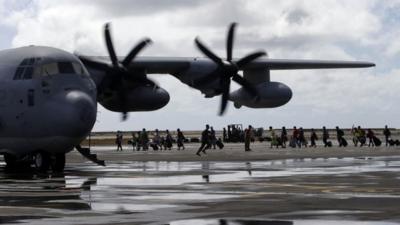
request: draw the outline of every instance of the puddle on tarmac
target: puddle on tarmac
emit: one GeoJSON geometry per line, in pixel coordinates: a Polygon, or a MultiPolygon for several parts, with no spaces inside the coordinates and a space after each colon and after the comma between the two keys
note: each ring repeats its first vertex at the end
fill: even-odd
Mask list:
{"type": "Polygon", "coordinates": [[[188,225],[186,224],[195,225],[322,225],[320,224],[327,225],[338,225],[336,224],[345,225],[398,225],[398,223],[395,223],[383,221],[356,221],[334,220],[301,220],[289,221],[267,220],[244,220],[236,219],[238,220],[232,219],[233,220],[225,219],[207,219],[203,220],[199,219],[194,219],[190,220],[186,220],[176,221],[169,223],[169,225],[188,225]]]}
{"type": "Polygon", "coordinates": [[[93,202],[95,203],[91,203],[91,209],[95,211],[116,212],[136,212],[156,210],[167,208],[176,207],[176,205],[171,205],[155,204],[149,205],[151,204],[138,204],[118,203],[111,203],[93,202]]]}
{"type": "MultiPolygon", "coordinates": [[[[203,204],[233,201],[249,195],[258,195],[253,190],[255,181],[259,181],[266,186],[271,179],[283,177],[287,179],[310,175],[344,178],[359,174],[364,174],[374,172],[386,173],[391,172],[400,173],[400,158],[394,158],[356,159],[350,158],[339,159],[332,158],[328,159],[302,159],[248,162],[126,162],[119,164],[110,164],[105,168],[86,163],[78,164],[68,164],[63,175],[57,176],[40,177],[35,174],[14,174],[6,173],[0,168],[0,206],[42,209],[54,213],[55,208],[62,217],[68,217],[72,211],[88,211],[96,213],[127,214],[148,212],[148,220],[151,221],[153,212],[173,211],[176,215],[180,213],[188,217],[181,209],[189,209],[194,203],[203,204]]],[[[299,220],[293,221],[253,221],[231,220],[183,220],[170,223],[175,225],[184,224],[295,224],[320,224],[314,220],[309,223],[299,220]]],[[[371,193],[300,193],[294,194],[305,197],[333,198],[332,195],[343,199],[355,197],[364,198],[400,198],[399,194],[371,193]]],[[[341,215],[340,211],[332,211],[319,212],[319,215],[341,215]]],[[[273,191],[267,194],[288,195],[289,192],[273,191]]],[[[353,183],[342,185],[337,184],[336,188],[345,188],[353,183]]],[[[357,225],[361,223],[349,221],[348,225],[357,225]]],[[[375,225],[388,224],[376,222],[367,224],[375,225]]],[[[290,188],[293,183],[289,181],[285,186],[290,188]]],[[[311,211],[312,215],[317,215],[318,211],[311,211]]],[[[302,219],[301,214],[292,214],[302,219]]],[[[357,214],[357,211],[348,211],[352,214],[357,214]]],[[[322,224],[329,224],[326,220],[322,224]]],[[[297,211],[288,211],[293,213],[297,211]]],[[[171,216],[176,219],[180,218],[171,216]]]]}
{"type": "Polygon", "coordinates": [[[158,200],[156,199],[163,200],[185,200],[189,201],[203,199],[213,200],[224,199],[233,198],[238,197],[238,195],[234,195],[214,193],[210,194],[200,193],[169,193],[157,194],[157,193],[152,195],[146,196],[141,196],[129,197],[129,199],[136,200],[158,200]]]}
{"type": "Polygon", "coordinates": [[[264,220],[237,220],[219,219],[211,220],[213,219],[207,220],[198,220],[195,219],[191,220],[185,220],[177,221],[169,223],[169,225],[188,225],[186,224],[194,225],[293,225],[295,224],[291,221],[284,221],[264,220]]]}
{"type": "MultiPolygon", "coordinates": [[[[135,162],[128,164],[111,164],[106,168],[102,168],[94,166],[81,168],[74,168],[74,170],[81,170],[86,172],[94,170],[98,173],[96,189],[98,190],[112,186],[116,188],[146,186],[179,186],[185,184],[214,183],[219,182],[231,182],[240,181],[253,178],[262,178],[285,177],[303,175],[328,175],[347,176],[353,174],[379,171],[390,172],[396,172],[400,170],[398,163],[368,162],[362,159],[349,159],[340,160],[334,159],[329,159],[327,164],[326,159],[315,159],[311,162],[299,164],[294,160],[286,160],[284,164],[280,159],[279,163],[267,162],[254,162],[250,163],[236,162],[178,162],[135,162]],[[190,175],[180,174],[183,172],[190,172],[203,175],[190,175]],[[114,172],[113,176],[102,176],[105,174],[114,172]],[[178,173],[178,175],[168,175],[172,173],[178,173]],[[148,173],[143,177],[143,172],[148,173]],[[355,162],[358,165],[354,166],[355,162]],[[164,174],[163,172],[169,172],[164,174]]],[[[85,179],[75,176],[66,176],[67,184],[70,187],[78,186],[85,179]]],[[[70,174],[78,171],[69,171],[70,174]]]]}

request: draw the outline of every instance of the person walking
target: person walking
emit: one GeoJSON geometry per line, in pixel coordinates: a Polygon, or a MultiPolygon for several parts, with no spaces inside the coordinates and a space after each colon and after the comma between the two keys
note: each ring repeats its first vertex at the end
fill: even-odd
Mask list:
{"type": "Polygon", "coordinates": [[[252,132],[252,127],[250,124],[246,130],[245,128],[244,137],[245,147],[245,151],[251,151],[250,147],[250,143],[252,138],[253,130],[252,132]]]}
{"type": "Polygon", "coordinates": [[[138,143],[138,137],[136,137],[135,132],[132,132],[132,138],[131,142],[133,149],[134,152],[135,150],[135,149],[138,143]]]}
{"type": "Polygon", "coordinates": [[[117,131],[116,137],[116,141],[115,141],[117,145],[117,151],[123,151],[122,147],[123,135],[121,131],[117,131]]]}
{"type": "Polygon", "coordinates": [[[161,135],[160,137],[159,130],[157,129],[155,129],[155,133],[153,135],[153,144],[152,142],[153,148],[154,150],[158,150],[158,149],[162,150],[161,139],[161,135]]]}
{"type": "Polygon", "coordinates": [[[278,148],[278,143],[279,145],[277,138],[277,137],[274,130],[272,126],[269,127],[269,128],[271,143],[270,148],[274,148],[272,147],[275,146],[278,148]]]}
{"type": "Polygon", "coordinates": [[[374,140],[374,136],[375,136],[373,131],[370,129],[368,129],[367,132],[367,137],[369,141],[368,146],[368,147],[372,147],[370,146],[374,147],[375,145],[374,140]]]}
{"type": "Polygon", "coordinates": [[[202,153],[206,154],[206,151],[205,151],[208,146],[210,146],[210,139],[209,141],[210,135],[209,126],[207,123],[205,130],[202,131],[201,138],[201,145],[196,153],[196,155],[200,156],[200,152],[204,152],[202,153]]]}
{"type": "Polygon", "coordinates": [[[354,146],[356,147],[358,146],[359,138],[359,132],[357,128],[353,125],[351,132],[352,133],[354,146]]]}
{"type": "Polygon", "coordinates": [[[137,134],[136,141],[137,139],[136,144],[136,150],[139,151],[140,151],[141,145],[141,131],[138,131],[137,134]]]}
{"type": "Polygon", "coordinates": [[[225,127],[223,129],[223,142],[227,142],[228,138],[227,133],[227,131],[225,127]]]}
{"type": "Polygon", "coordinates": [[[299,143],[299,131],[296,127],[295,125],[293,128],[293,129],[290,146],[294,148],[296,148],[296,146],[300,146],[299,143]]]}
{"type": "Polygon", "coordinates": [[[336,125],[337,138],[338,144],[339,142],[339,147],[345,147],[348,145],[345,142],[345,141],[343,137],[344,137],[344,131],[342,130],[337,126],[336,125]]]}
{"type": "Polygon", "coordinates": [[[391,131],[389,130],[387,125],[385,125],[385,129],[384,129],[383,133],[385,137],[386,147],[389,145],[390,147],[390,142],[389,144],[391,136],[391,131]]]}
{"type": "Polygon", "coordinates": [[[304,131],[302,127],[300,127],[299,130],[299,147],[300,149],[302,145],[303,146],[307,148],[307,141],[305,137],[304,131]]]}
{"type": "Polygon", "coordinates": [[[315,149],[316,145],[316,140],[318,140],[318,137],[314,129],[311,129],[311,134],[310,139],[311,143],[310,147],[314,147],[315,149]]]}
{"type": "Polygon", "coordinates": [[[323,126],[322,140],[324,144],[324,147],[331,147],[329,143],[329,133],[326,128],[327,127],[323,126]]]}
{"type": "Polygon", "coordinates": [[[148,134],[145,128],[143,128],[141,133],[140,134],[140,142],[141,146],[143,149],[143,151],[147,151],[148,149],[148,143],[149,141],[148,134]]]}
{"type": "Polygon", "coordinates": [[[231,142],[232,140],[232,129],[231,125],[226,126],[228,127],[227,132],[227,141],[225,142],[231,142]]]}
{"type": "Polygon", "coordinates": [[[169,150],[171,150],[173,146],[173,139],[168,129],[166,131],[166,135],[165,140],[166,148],[169,150]]]}
{"type": "Polygon", "coordinates": [[[360,147],[363,147],[366,143],[366,134],[365,130],[360,127],[362,126],[358,126],[357,131],[358,129],[358,138],[360,143],[360,147]]]}
{"type": "Polygon", "coordinates": [[[177,132],[177,144],[178,150],[180,150],[182,146],[182,150],[185,150],[185,148],[184,144],[185,138],[183,133],[178,127],[177,132]]]}
{"type": "Polygon", "coordinates": [[[288,140],[287,133],[287,131],[284,125],[282,128],[281,134],[281,138],[282,148],[286,148],[286,143],[288,140]]]}
{"type": "Polygon", "coordinates": [[[216,133],[212,126],[210,128],[210,141],[213,148],[214,149],[216,149],[216,143],[217,139],[216,137],[216,133]]]}

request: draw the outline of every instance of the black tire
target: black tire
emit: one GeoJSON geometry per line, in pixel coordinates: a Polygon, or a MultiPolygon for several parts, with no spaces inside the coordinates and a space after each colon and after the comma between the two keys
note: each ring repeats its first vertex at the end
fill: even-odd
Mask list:
{"type": "Polygon", "coordinates": [[[49,170],[50,166],[51,158],[50,159],[50,154],[46,152],[38,152],[37,154],[36,152],[34,163],[37,170],[41,172],[46,172],[49,170]]]}
{"type": "Polygon", "coordinates": [[[13,155],[9,154],[4,154],[4,160],[6,163],[7,167],[12,168],[16,167],[17,162],[15,161],[17,161],[17,157],[13,155]]]}
{"type": "Polygon", "coordinates": [[[53,173],[54,172],[63,172],[65,167],[65,162],[66,162],[65,158],[65,154],[64,153],[60,153],[53,156],[52,159],[51,165],[53,173]]]}

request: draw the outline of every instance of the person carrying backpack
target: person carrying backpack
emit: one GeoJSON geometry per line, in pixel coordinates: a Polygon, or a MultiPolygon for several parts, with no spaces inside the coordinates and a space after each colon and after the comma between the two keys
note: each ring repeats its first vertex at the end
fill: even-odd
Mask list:
{"type": "Polygon", "coordinates": [[[339,145],[339,147],[345,147],[347,146],[347,142],[344,138],[344,131],[337,126],[336,125],[337,138],[339,145]]]}
{"type": "Polygon", "coordinates": [[[324,144],[324,147],[330,147],[332,146],[332,142],[329,141],[329,134],[325,126],[323,126],[323,129],[322,140],[324,144]]]}

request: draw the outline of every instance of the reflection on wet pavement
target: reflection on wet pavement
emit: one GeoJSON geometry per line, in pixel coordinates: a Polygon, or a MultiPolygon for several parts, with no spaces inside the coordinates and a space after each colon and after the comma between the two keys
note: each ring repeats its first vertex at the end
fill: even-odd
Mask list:
{"type": "Polygon", "coordinates": [[[400,222],[400,181],[399,177],[400,167],[400,158],[392,157],[388,158],[303,159],[249,162],[125,162],[117,164],[110,164],[105,168],[86,163],[68,164],[65,173],[60,175],[40,175],[32,173],[13,173],[4,171],[4,163],[0,168],[0,223],[59,224],[73,224],[77,221],[81,224],[111,224],[115,223],[150,224],[280,224],[315,224],[323,219],[325,224],[336,219],[351,221],[347,224],[359,225],[357,220],[378,221],[367,224],[390,224],[386,221],[400,222]],[[248,220],[242,219],[226,220],[222,219],[212,220],[212,218],[264,218],[259,220],[248,220]],[[195,218],[211,218],[207,219],[192,220],[195,218]]]}
{"type": "Polygon", "coordinates": [[[319,224],[328,225],[335,225],[339,224],[344,225],[393,225],[396,223],[384,222],[373,222],[345,221],[313,220],[304,220],[288,221],[266,220],[231,220],[223,219],[213,220],[209,220],[189,220],[175,221],[169,224],[172,225],[184,225],[188,224],[193,225],[321,225],[319,224]]]}
{"type": "Polygon", "coordinates": [[[176,221],[169,224],[172,225],[185,225],[189,224],[194,225],[293,225],[293,222],[289,221],[284,221],[264,220],[235,220],[220,219],[216,220],[190,220],[176,221]]]}

